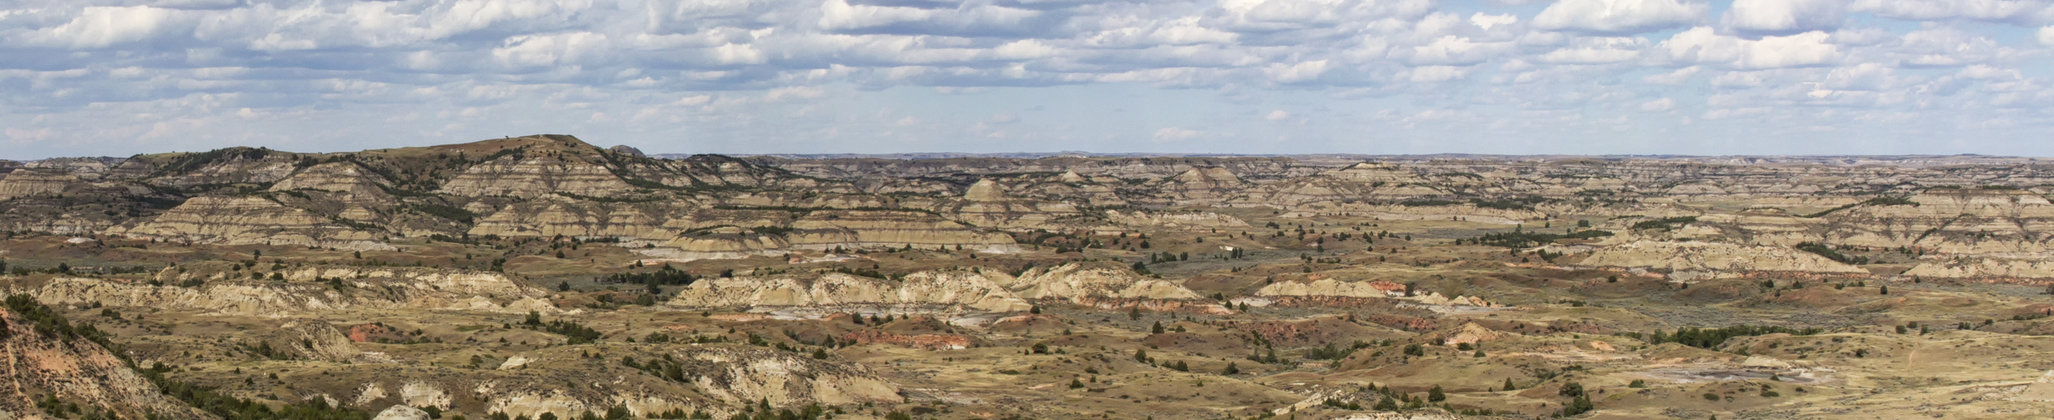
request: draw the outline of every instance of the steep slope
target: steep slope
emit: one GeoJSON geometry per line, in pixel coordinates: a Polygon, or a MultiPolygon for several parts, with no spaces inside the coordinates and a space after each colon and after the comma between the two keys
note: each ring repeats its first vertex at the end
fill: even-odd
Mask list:
{"type": "Polygon", "coordinates": [[[64,405],[77,406],[78,412],[134,418],[176,418],[205,419],[213,416],[166,396],[151,382],[102,345],[107,338],[91,326],[73,325],[49,309],[24,296],[9,296],[4,308],[0,308],[0,373],[0,418],[38,418],[53,409],[65,410],[64,405]],[[43,405],[47,399],[61,402],[57,408],[43,405]]]}

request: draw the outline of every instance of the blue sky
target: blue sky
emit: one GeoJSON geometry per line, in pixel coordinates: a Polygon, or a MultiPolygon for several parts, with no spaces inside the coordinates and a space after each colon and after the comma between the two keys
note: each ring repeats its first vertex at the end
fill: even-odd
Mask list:
{"type": "Polygon", "coordinates": [[[625,144],[667,153],[828,153],[1053,151],[1239,153],[1758,154],[1952,154],[2053,155],[2054,0],[1490,0],[1219,0],[1213,1],[931,0],[389,0],[13,0],[0,6],[0,159],[202,150],[241,144],[296,151],[333,151],[445,143],[536,133],[569,133],[600,145],[625,144]]]}

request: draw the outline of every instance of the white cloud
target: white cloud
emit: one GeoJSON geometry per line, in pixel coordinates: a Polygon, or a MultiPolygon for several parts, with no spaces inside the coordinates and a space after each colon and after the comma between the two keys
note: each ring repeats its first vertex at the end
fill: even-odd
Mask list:
{"type": "Polygon", "coordinates": [[[1964,19],[2018,23],[2046,23],[2054,20],[2054,4],[2038,0],[1856,0],[1849,8],[1854,11],[1865,12],[1888,18],[1918,20],[1964,19]]]}
{"type": "Polygon", "coordinates": [[[1646,39],[1637,37],[1591,37],[1575,39],[1570,45],[1545,53],[1538,57],[1541,62],[1565,64],[1605,64],[1623,62],[1637,58],[1643,49],[1650,45],[1646,39]]]}
{"type": "Polygon", "coordinates": [[[1415,64],[1440,65],[1466,65],[1479,63],[1510,50],[1514,46],[1507,42],[1476,42],[1466,37],[1447,35],[1436,39],[1428,44],[1414,47],[1409,61],[1415,64]]]}
{"type": "Polygon", "coordinates": [[[1675,108],[1675,100],[1666,97],[1643,102],[1639,105],[1639,109],[1643,111],[1658,112],[1671,110],[1675,108]]]}
{"type": "Polygon", "coordinates": [[[1153,134],[1153,138],[1160,141],[1178,141],[1191,139],[1201,136],[1203,133],[1199,131],[1174,127],[1166,127],[1156,130],[1153,134]]]}
{"type": "Polygon", "coordinates": [[[1264,118],[1265,120],[1273,122],[1286,120],[1292,117],[1291,113],[1279,109],[1277,110],[1273,110],[1266,114],[1264,118]]]}
{"type": "Polygon", "coordinates": [[[2054,25],[2051,25],[2040,28],[2037,32],[2037,39],[2040,44],[2044,46],[2054,47],[2054,25]]]}
{"type": "Polygon", "coordinates": [[[1429,0],[1220,0],[1218,14],[1210,22],[1215,26],[1238,32],[1270,32],[1325,27],[1348,22],[1367,22],[1385,18],[1416,18],[1433,10],[1429,0]]]}
{"type": "Polygon", "coordinates": [[[1281,63],[1272,64],[1263,70],[1265,75],[1274,81],[1281,83],[1299,83],[1313,80],[1319,77],[1328,70],[1328,60],[1314,60],[1289,65],[1281,63]]]}
{"type": "Polygon", "coordinates": [[[1704,4],[1682,2],[1678,0],[1559,0],[1534,17],[1533,22],[1539,28],[1551,30],[1565,30],[1596,33],[1621,34],[1637,33],[1682,26],[1698,21],[1705,15],[1707,8],[1704,4]]]}
{"type": "Polygon", "coordinates": [[[1519,16],[1508,14],[1500,14],[1494,15],[1477,12],[1470,17],[1469,22],[1478,27],[1485,30],[1489,30],[1495,27],[1513,25],[1519,21],[1519,16]]]}
{"type": "Polygon", "coordinates": [[[817,99],[825,96],[825,90],[817,87],[807,86],[792,86],[772,89],[764,94],[764,98],[769,101],[781,101],[787,99],[817,99]]]}
{"type": "Polygon", "coordinates": [[[1444,82],[1462,78],[1467,75],[1468,69],[1463,67],[1445,66],[1425,66],[1414,68],[1406,72],[1404,76],[1406,80],[1416,83],[1433,83],[1444,82]]]}
{"type": "Polygon", "coordinates": [[[1659,48],[1666,51],[1669,59],[1680,63],[1717,65],[1737,69],[1762,69],[1826,65],[1835,62],[1843,55],[1836,46],[1826,41],[1830,35],[1820,31],[1807,32],[1788,36],[1769,36],[1754,40],[1716,34],[1711,28],[1701,26],[1677,34],[1660,44],[1659,48]]]}
{"type": "Polygon", "coordinates": [[[190,23],[182,11],[148,6],[120,7],[91,6],[83,8],[78,16],[61,25],[41,29],[18,36],[14,41],[27,45],[86,49],[103,48],[115,45],[139,42],[166,35],[179,29],[189,29],[190,23]]]}
{"type": "Polygon", "coordinates": [[[1950,27],[1943,26],[1909,32],[1901,37],[1901,43],[1890,53],[1906,64],[1930,67],[1950,67],[1991,61],[2006,52],[1995,40],[1950,27]]]}
{"type": "Polygon", "coordinates": [[[1844,0],[1735,0],[1726,14],[1722,16],[1721,23],[1728,28],[1753,34],[1783,34],[1832,29],[1838,27],[1843,19],[1844,0]]]}
{"type": "Polygon", "coordinates": [[[1654,84],[1661,85],[1678,85],[1687,81],[1701,71],[1701,68],[1697,66],[1691,66],[1682,68],[1666,73],[1644,76],[1643,81],[1654,84]]]}

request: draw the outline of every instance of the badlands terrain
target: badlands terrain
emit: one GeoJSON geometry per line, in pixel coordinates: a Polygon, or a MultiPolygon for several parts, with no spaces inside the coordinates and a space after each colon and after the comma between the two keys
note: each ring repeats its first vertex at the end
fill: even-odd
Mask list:
{"type": "Polygon", "coordinates": [[[2054,163],[1983,156],[1840,157],[1316,156],[1258,157],[1081,156],[927,158],[661,155],[547,135],[338,154],[246,149],[0,163],[0,419],[658,419],[1469,418],[2050,418],[2054,404],[2054,163]]]}

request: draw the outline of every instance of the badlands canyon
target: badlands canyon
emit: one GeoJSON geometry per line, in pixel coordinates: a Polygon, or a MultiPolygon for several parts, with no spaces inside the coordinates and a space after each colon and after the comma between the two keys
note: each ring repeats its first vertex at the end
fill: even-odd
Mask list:
{"type": "Polygon", "coordinates": [[[1015,156],[913,157],[654,155],[557,134],[422,147],[319,154],[247,148],[0,164],[0,419],[891,419],[2004,418],[2054,418],[2054,163],[1987,156],[1807,157],[1374,156],[1015,156]]]}

